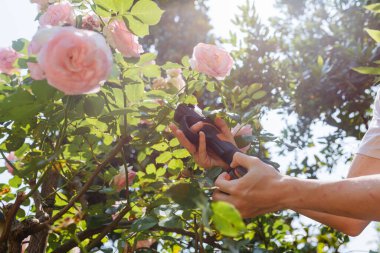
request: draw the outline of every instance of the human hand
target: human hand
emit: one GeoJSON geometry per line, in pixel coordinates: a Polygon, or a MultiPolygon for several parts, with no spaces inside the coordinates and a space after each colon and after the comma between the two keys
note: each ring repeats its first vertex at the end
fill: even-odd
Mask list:
{"type": "Polygon", "coordinates": [[[240,166],[246,168],[248,172],[241,178],[234,180],[230,180],[230,176],[226,173],[222,173],[215,182],[215,186],[219,187],[214,192],[212,200],[229,202],[236,207],[244,218],[253,217],[258,215],[283,209],[284,207],[282,203],[282,182],[284,177],[271,166],[263,162],[258,158],[246,155],[238,152],[234,156],[231,166],[233,168],[240,166]]]}
{"type": "MultiPolygon", "coordinates": [[[[228,169],[230,166],[210,150],[207,150],[206,145],[206,141],[205,134],[201,130],[203,126],[208,123],[198,122],[191,127],[191,130],[195,133],[199,133],[199,144],[198,148],[188,140],[182,131],[178,129],[176,125],[172,123],[169,126],[174,135],[175,135],[181,144],[183,146],[191,153],[195,160],[197,164],[204,168],[211,168],[215,166],[224,167],[222,168],[228,169]]],[[[236,144],[228,126],[223,119],[219,118],[215,118],[215,125],[221,132],[218,136],[219,139],[233,143],[236,147],[236,144]]]]}

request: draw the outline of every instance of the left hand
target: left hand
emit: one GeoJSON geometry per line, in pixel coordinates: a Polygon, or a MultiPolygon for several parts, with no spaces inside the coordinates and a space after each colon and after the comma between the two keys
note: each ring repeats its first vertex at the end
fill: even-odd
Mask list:
{"type": "Polygon", "coordinates": [[[236,207],[244,218],[253,217],[262,214],[277,211],[283,209],[282,201],[282,180],[283,176],[279,173],[270,165],[263,162],[258,158],[246,155],[242,153],[235,153],[231,167],[234,168],[238,166],[242,166],[248,170],[247,174],[240,178],[235,180],[230,180],[228,173],[222,173],[215,182],[215,186],[217,186],[219,190],[214,191],[213,200],[229,202],[236,207]]]}

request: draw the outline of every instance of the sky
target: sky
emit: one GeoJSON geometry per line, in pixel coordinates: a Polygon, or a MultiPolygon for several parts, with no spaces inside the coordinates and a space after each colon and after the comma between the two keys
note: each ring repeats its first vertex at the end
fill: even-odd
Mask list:
{"type": "MultiPolygon", "coordinates": [[[[12,41],[22,37],[30,40],[38,28],[38,23],[34,20],[37,14],[37,8],[35,4],[31,4],[28,0],[0,0],[0,7],[1,11],[0,20],[0,29],[1,33],[0,40],[0,47],[7,47],[11,46],[12,41]]],[[[209,14],[211,19],[211,23],[214,28],[212,33],[222,37],[228,37],[229,31],[234,29],[231,20],[238,12],[238,7],[246,2],[246,0],[209,0],[209,14]]],[[[352,239],[348,246],[342,252],[351,252],[376,250],[379,243],[379,239],[375,231],[373,222],[360,236],[352,239]]],[[[279,136],[284,125],[283,124],[284,120],[273,111],[264,117],[262,122],[264,127],[267,131],[279,136]]],[[[273,6],[274,0],[254,0],[256,8],[261,19],[264,23],[269,17],[278,15],[277,11],[273,6]]],[[[331,177],[338,178],[342,178],[347,172],[347,165],[341,163],[337,172],[333,175],[328,174],[320,175],[323,178],[331,177]]],[[[321,125],[315,125],[313,131],[318,134],[314,138],[326,136],[328,132],[334,129],[321,125]]],[[[354,150],[359,142],[352,140],[348,140],[346,145],[349,150],[354,150]]],[[[281,164],[288,164],[290,159],[295,158],[290,155],[287,159],[283,158],[273,159],[281,164]]],[[[317,148],[316,150],[308,150],[308,152],[318,152],[317,148]]],[[[313,222],[306,218],[302,221],[309,222],[313,222]]],[[[2,181],[8,178],[1,178],[2,181]]]]}

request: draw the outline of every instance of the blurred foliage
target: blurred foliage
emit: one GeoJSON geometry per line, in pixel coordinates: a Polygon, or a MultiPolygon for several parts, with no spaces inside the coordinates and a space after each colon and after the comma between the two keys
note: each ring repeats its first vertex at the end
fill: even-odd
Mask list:
{"type": "Polygon", "coordinates": [[[168,61],[179,63],[184,55],[191,55],[194,46],[200,42],[209,43],[213,40],[210,33],[209,33],[212,27],[209,23],[209,18],[207,14],[208,8],[205,0],[178,0],[174,1],[168,0],[159,0],[158,2],[165,11],[158,25],[151,28],[150,31],[150,35],[146,36],[142,41],[145,50],[157,52],[157,63],[162,64],[168,61]]]}

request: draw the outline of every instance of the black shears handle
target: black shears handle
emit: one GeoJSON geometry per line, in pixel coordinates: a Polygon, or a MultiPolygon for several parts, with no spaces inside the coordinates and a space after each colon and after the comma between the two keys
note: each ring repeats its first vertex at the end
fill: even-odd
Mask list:
{"type": "MultiPolygon", "coordinates": [[[[175,111],[174,120],[179,124],[179,128],[183,131],[184,135],[188,138],[190,142],[197,146],[199,145],[199,134],[191,131],[191,126],[201,121],[206,123],[201,129],[200,131],[204,132],[206,139],[206,144],[207,148],[213,151],[217,155],[225,162],[230,165],[236,152],[241,152],[237,147],[230,142],[221,140],[218,136],[221,132],[214,124],[210,119],[196,112],[194,107],[182,104],[180,104],[175,111]]],[[[247,173],[247,169],[240,166],[233,169],[231,168],[227,171],[231,178],[231,179],[235,179],[239,178],[243,176],[247,173]]]]}

